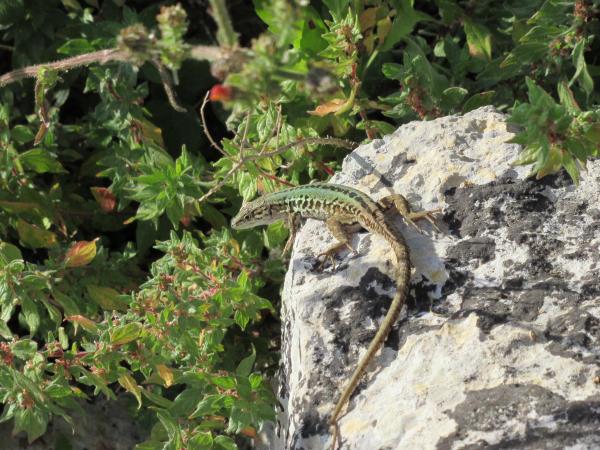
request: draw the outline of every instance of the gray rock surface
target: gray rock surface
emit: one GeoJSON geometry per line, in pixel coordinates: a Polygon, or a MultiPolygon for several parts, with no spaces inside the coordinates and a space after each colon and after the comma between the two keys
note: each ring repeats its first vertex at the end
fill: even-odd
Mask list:
{"type": "MultiPolygon", "coordinates": [[[[376,199],[392,193],[403,193],[417,210],[444,207],[439,221],[444,233],[436,235],[427,223],[422,234],[402,226],[411,250],[414,267],[409,302],[388,340],[359,385],[340,424],[342,449],[475,449],[482,448],[557,449],[600,449],[600,209],[600,161],[591,161],[579,187],[562,174],[538,180],[527,179],[528,168],[510,166],[519,153],[519,145],[508,143],[515,131],[495,109],[486,106],[462,116],[450,116],[427,122],[408,123],[386,138],[361,147],[347,157],[342,171],[332,181],[361,189],[376,199]]],[[[266,446],[273,449],[324,449],[331,443],[327,421],[341,390],[380,324],[394,293],[393,254],[384,239],[364,233],[356,235],[353,244],[359,254],[341,253],[336,270],[316,271],[316,256],[334,242],[323,223],[308,220],[297,237],[283,292],[283,348],[279,392],[284,411],[266,446]]]]}

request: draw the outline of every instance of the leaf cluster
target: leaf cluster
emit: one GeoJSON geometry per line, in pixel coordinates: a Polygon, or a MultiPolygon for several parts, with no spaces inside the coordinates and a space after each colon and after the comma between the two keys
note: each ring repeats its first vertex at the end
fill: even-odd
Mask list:
{"type": "Polygon", "coordinates": [[[274,372],[279,334],[275,312],[284,266],[280,253],[288,233],[281,222],[260,230],[231,231],[227,224],[242,202],[285,187],[328,179],[340,166],[353,143],[378,138],[410,120],[424,120],[490,105],[509,113],[521,132],[514,140],[524,146],[519,164],[531,164],[538,177],[564,168],[577,183],[588,159],[599,155],[600,121],[598,110],[598,0],[544,0],[496,1],[332,0],[315,1],[255,0],[249,11],[243,3],[229,12],[223,0],[209,0],[214,19],[189,4],[160,6],[149,0],[130,3],[108,0],[18,0],[0,3],[0,33],[3,75],[0,79],[0,360],[1,421],[13,421],[15,432],[25,432],[31,442],[44,433],[50,420],[59,416],[71,423],[87,400],[126,394],[136,415],[152,428],[138,449],[232,449],[255,437],[265,422],[274,419],[276,401],[267,382],[274,372]],[[204,94],[213,84],[213,102],[207,105],[204,94]]]}

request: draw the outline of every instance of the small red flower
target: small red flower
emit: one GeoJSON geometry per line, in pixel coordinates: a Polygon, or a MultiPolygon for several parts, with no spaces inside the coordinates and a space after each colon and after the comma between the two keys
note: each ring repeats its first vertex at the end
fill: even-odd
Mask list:
{"type": "Polygon", "coordinates": [[[209,98],[212,101],[228,101],[232,99],[233,92],[232,88],[221,84],[216,84],[211,88],[209,98]]]}

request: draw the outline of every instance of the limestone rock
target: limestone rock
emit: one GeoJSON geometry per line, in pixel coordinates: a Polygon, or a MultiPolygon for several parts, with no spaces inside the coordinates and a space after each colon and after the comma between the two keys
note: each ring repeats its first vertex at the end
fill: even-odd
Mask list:
{"type": "MultiPolygon", "coordinates": [[[[515,130],[502,114],[487,106],[466,114],[406,124],[391,135],[361,147],[348,156],[334,182],[359,188],[376,199],[394,193],[404,193],[415,209],[443,208],[439,222],[444,234],[436,234],[427,223],[423,234],[401,225],[411,250],[414,268],[407,307],[351,399],[345,415],[339,421],[343,449],[377,450],[382,449],[568,448],[600,448],[600,209],[600,161],[591,161],[579,187],[562,174],[537,180],[527,178],[528,168],[510,166],[519,154],[519,146],[508,142],[515,130]]],[[[283,342],[279,394],[284,410],[267,446],[272,449],[324,449],[330,444],[329,416],[342,389],[381,322],[394,293],[393,255],[385,239],[365,233],[356,235],[353,244],[359,254],[341,253],[336,270],[316,271],[316,256],[334,242],[323,223],[309,220],[298,233],[283,292],[283,342]]]]}

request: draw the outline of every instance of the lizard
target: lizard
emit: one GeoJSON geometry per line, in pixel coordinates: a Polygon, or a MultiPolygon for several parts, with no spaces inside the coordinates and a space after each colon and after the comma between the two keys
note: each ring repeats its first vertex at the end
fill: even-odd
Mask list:
{"type": "Polygon", "coordinates": [[[338,432],[337,421],[369,364],[387,337],[405,302],[409,289],[411,267],[409,249],[402,234],[385,216],[390,209],[395,208],[409,225],[416,227],[414,220],[425,219],[435,225],[432,216],[433,211],[411,212],[407,200],[400,194],[388,195],[377,202],[360,190],[337,184],[317,182],[311,184],[294,187],[267,194],[253,201],[244,203],[231,222],[232,229],[245,229],[268,224],[281,220],[286,221],[290,231],[290,236],[284,248],[284,254],[290,249],[295,239],[299,219],[310,218],[325,221],[330,233],[339,241],[317,257],[324,256],[323,265],[329,259],[334,267],[333,256],[344,247],[355,252],[350,243],[352,228],[358,225],[368,231],[382,236],[389,243],[397,259],[396,270],[396,293],[386,314],[379,328],[343,390],[329,420],[330,425],[334,428],[332,448],[334,448],[338,432]]]}

